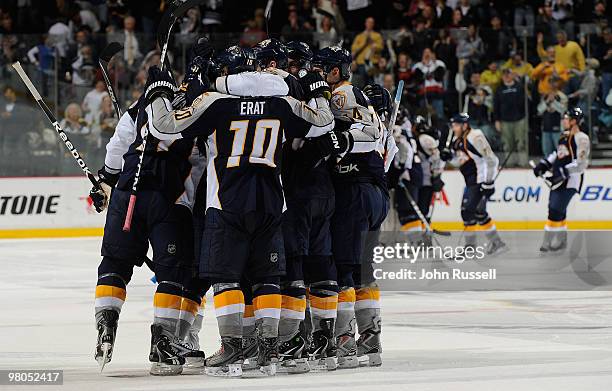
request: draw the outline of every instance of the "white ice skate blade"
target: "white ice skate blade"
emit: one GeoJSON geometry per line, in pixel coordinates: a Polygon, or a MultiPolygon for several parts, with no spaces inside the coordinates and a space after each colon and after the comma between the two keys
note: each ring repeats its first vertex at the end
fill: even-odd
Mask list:
{"type": "Polygon", "coordinates": [[[156,376],[171,376],[180,375],[183,370],[183,365],[172,365],[160,363],[152,363],[150,371],[150,374],[156,376]]]}
{"type": "Polygon", "coordinates": [[[102,373],[104,369],[106,364],[110,362],[111,358],[112,357],[108,354],[112,351],[112,346],[110,343],[106,342],[101,344],[100,348],[103,352],[103,356],[102,357],[98,357],[96,360],[100,366],[100,373],[102,373]]]}
{"type": "Polygon", "coordinates": [[[326,371],[332,371],[338,369],[338,362],[337,357],[326,357],[328,358],[315,359],[310,363],[311,371],[317,372],[326,371]]]}
{"type": "Polygon", "coordinates": [[[302,358],[300,359],[287,360],[282,362],[279,368],[277,368],[279,374],[280,373],[297,374],[306,373],[310,371],[310,366],[306,358],[302,358]]]}
{"type": "Polygon", "coordinates": [[[206,375],[217,377],[241,377],[243,372],[242,367],[243,363],[238,363],[234,364],[229,364],[228,366],[216,367],[206,367],[205,370],[206,375]]]}
{"type": "Polygon", "coordinates": [[[379,353],[370,353],[358,357],[359,365],[362,366],[366,366],[375,367],[380,366],[382,365],[382,361],[381,354],[379,353]]]}
{"type": "Polygon", "coordinates": [[[339,357],[337,362],[338,364],[338,368],[341,369],[347,369],[358,368],[359,366],[359,361],[356,355],[352,356],[339,357]]]}

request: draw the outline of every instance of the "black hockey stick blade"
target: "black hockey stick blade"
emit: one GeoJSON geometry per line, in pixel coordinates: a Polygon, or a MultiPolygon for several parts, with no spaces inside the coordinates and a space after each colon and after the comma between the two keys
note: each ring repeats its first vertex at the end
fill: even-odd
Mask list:
{"type": "Polygon", "coordinates": [[[104,48],[99,57],[101,61],[103,61],[107,63],[109,63],[113,56],[122,51],[123,50],[123,46],[118,42],[111,42],[104,48]]]}
{"type": "Polygon", "coordinates": [[[433,228],[432,231],[435,234],[442,236],[450,237],[452,235],[450,231],[444,231],[433,228]]]}

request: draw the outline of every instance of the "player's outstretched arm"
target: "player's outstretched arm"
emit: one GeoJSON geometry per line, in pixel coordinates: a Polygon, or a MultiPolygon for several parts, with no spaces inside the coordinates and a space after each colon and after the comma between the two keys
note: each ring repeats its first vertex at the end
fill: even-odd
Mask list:
{"type": "Polygon", "coordinates": [[[580,174],[584,172],[588,166],[589,157],[590,153],[590,141],[588,137],[585,133],[580,132],[575,135],[575,139],[577,146],[576,155],[574,160],[570,163],[565,166],[565,168],[568,174],[580,174]]]}

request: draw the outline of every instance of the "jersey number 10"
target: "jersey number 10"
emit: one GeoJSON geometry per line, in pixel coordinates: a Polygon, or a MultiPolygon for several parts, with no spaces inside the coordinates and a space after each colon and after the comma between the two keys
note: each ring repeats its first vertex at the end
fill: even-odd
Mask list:
{"type": "MultiPolygon", "coordinates": [[[[278,135],[280,128],[280,121],[273,119],[261,119],[256,122],[254,132],[252,148],[249,158],[249,163],[262,164],[272,167],[276,167],[274,160],[275,153],[278,140],[278,135]],[[267,137],[268,131],[270,132],[269,143],[266,149],[264,144],[267,137]]],[[[238,120],[230,122],[230,130],[234,132],[234,137],[232,145],[231,156],[228,158],[226,167],[229,168],[239,166],[240,162],[240,158],[244,155],[245,142],[249,128],[249,120],[238,120]]]]}

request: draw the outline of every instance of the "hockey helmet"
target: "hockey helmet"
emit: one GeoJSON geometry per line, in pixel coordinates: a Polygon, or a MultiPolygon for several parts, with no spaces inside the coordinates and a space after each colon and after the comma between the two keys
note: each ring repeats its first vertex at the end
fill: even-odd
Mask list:
{"type": "Polygon", "coordinates": [[[231,46],[222,52],[214,59],[213,63],[217,66],[220,71],[227,67],[227,74],[234,74],[244,72],[252,71],[256,70],[256,58],[252,49],[244,48],[237,46],[231,46]]]}
{"type": "Polygon", "coordinates": [[[307,43],[299,41],[290,41],[285,45],[288,58],[295,63],[299,68],[304,69],[310,69],[310,63],[313,57],[313,51],[307,43]]]}
{"type": "Polygon", "coordinates": [[[312,61],[312,65],[322,69],[326,73],[330,73],[335,67],[339,67],[341,79],[346,80],[350,79],[351,71],[352,55],[348,50],[338,46],[331,46],[318,50],[314,55],[312,61]]]}
{"type": "Polygon", "coordinates": [[[584,115],[584,114],[581,108],[577,107],[575,107],[568,109],[564,114],[564,118],[573,119],[579,124],[583,121],[584,115]]]}
{"type": "Polygon", "coordinates": [[[252,48],[255,52],[257,60],[261,68],[266,68],[272,60],[276,62],[276,67],[280,69],[287,69],[288,61],[287,51],[284,44],[277,39],[271,38],[260,42],[252,48]]]}

